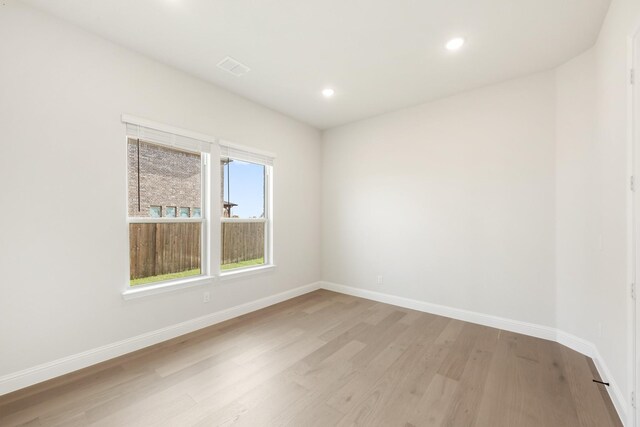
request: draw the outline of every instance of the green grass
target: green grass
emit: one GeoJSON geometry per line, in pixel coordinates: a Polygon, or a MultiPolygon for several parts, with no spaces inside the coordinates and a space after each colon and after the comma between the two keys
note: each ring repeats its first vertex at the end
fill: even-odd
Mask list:
{"type": "Polygon", "coordinates": [[[130,286],[136,286],[141,285],[163,281],[183,278],[198,275],[201,273],[200,268],[177,273],[166,274],[141,278],[130,280],[130,286]]]}
{"type": "Polygon", "coordinates": [[[255,259],[249,260],[248,260],[235,263],[225,264],[221,265],[221,270],[226,271],[224,270],[229,270],[238,268],[254,266],[264,264],[264,259],[263,257],[255,259]]]}
{"type": "MultiPolygon", "coordinates": [[[[159,275],[130,280],[130,286],[136,286],[143,285],[157,282],[177,279],[184,278],[201,274],[201,269],[194,269],[183,272],[159,275]]],[[[233,263],[221,265],[221,270],[225,271],[239,268],[255,266],[264,264],[264,257],[233,263]]]]}

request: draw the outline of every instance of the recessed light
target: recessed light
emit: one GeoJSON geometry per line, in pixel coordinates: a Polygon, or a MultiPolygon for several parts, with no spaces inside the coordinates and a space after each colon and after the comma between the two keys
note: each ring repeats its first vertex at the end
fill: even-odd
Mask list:
{"type": "Polygon", "coordinates": [[[335,93],[335,91],[333,89],[329,88],[324,88],[326,89],[322,90],[322,94],[325,98],[329,98],[333,96],[335,93]]]}
{"type": "Polygon", "coordinates": [[[451,39],[447,42],[446,47],[449,51],[454,51],[459,49],[464,45],[465,41],[463,38],[459,37],[451,39]]]}

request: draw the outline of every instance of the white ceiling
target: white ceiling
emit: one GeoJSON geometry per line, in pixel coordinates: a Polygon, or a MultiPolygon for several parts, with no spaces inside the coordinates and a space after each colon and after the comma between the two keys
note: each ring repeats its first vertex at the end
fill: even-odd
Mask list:
{"type": "Polygon", "coordinates": [[[589,48],[595,41],[610,0],[134,0],[24,0],[29,3],[116,42],[319,128],[325,129],[389,111],[418,104],[481,86],[552,68],[589,48]],[[238,78],[218,68],[216,64],[228,55],[249,66],[252,71],[238,78]],[[451,53],[444,48],[446,41],[455,36],[463,36],[468,42],[459,52],[451,53]],[[336,95],[328,100],[321,97],[321,90],[328,86],[335,89],[336,95]]]}

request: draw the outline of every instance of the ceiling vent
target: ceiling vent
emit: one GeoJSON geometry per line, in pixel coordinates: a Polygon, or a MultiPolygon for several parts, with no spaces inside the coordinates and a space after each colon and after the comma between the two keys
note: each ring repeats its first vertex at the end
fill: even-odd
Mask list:
{"type": "Polygon", "coordinates": [[[230,57],[227,57],[217,64],[217,67],[232,74],[236,76],[241,76],[245,74],[250,71],[250,68],[236,60],[230,57]]]}

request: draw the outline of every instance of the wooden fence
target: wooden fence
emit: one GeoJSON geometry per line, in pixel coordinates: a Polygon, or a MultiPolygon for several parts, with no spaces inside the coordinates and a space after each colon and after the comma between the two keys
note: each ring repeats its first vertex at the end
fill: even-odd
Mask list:
{"type": "Polygon", "coordinates": [[[224,222],[222,225],[221,254],[222,265],[227,264],[256,259],[264,257],[264,222],[224,222]]]}
{"type": "MultiPolygon", "coordinates": [[[[130,245],[130,279],[136,279],[165,274],[176,273],[201,268],[201,223],[130,223],[129,227],[130,245]]],[[[228,264],[260,258],[264,257],[264,223],[234,223],[222,223],[221,232],[221,256],[222,264],[228,264]]]]}
{"type": "Polygon", "coordinates": [[[201,223],[131,223],[129,227],[130,245],[130,279],[135,279],[165,274],[176,273],[201,268],[201,223]]]}

